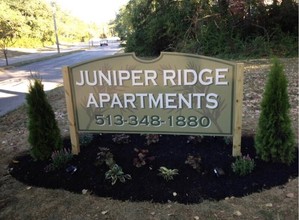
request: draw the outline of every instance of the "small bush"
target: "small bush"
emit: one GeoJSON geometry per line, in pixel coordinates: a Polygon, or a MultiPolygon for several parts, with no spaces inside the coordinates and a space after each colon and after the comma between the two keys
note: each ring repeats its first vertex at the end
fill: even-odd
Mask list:
{"type": "Polygon", "coordinates": [[[159,169],[159,173],[158,175],[163,177],[166,181],[173,180],[175,175],[178,175],[179,173],[177,169],[169,169],[163,166],[162,165],[159,169]]]}
{"type": "Polygon", "coordinates": [[[48,165],[45,169],[46,172],[57,170],[63,168],[73,157],[71,150],[65,149],[66,148],[59,150],[53,152],[51,156],[52,163],[48,165]]]}
{"type": "Polygon", "coordinates": [[[257,154],[262,160],[266,161],[279,162],[289,164],[295,159],[295,143],[294,134],[292,128],[292,123],[289,114],[289,110],[290,106],[288,97],[287,84],[287,80],[283,70],[282,64],[276,59],[274,59],[266,86],[261,105],[261,112],[258,123],[258,127],[255,139],[255,146],[257,154]]]}
{"type": "Polygon", "coordinates": [[[79,137],[79,141],[80,145],[86,146],[87,145],[91,143],[93,139],[93,135],[91,134],[80,134],[79,137]]]}
{"type": "Polygon", "coordinates": [[[125,174],[122,170],[122,169],[119,165],[115,164],[105,173],[105,179],[110,180],[111,180],[111,184],[114,185],[117,181],[118,180],[123,183],[127,182],[125,181],[131,179],[131,176],[129,174],[125,174]]]}
{"type": "Polygon", "coordinates": [[[269,42],[265,39],[266,38],[262,36],[258,36],[254,38],[247,43],[247,53],[249,52],[248,56],[252,55],[250,56],[254,55],[258,57],[266,57],[270,55],[271,50],[269,42]]]}
{"type": "Polygon", "coordinates": [[[283,33],[281,29],[277,28],[276,30],[275,28],[275,33],[271,42],[271,46],[273,53],[274,54],[279,57],[297,57],[298,55],[298,35],[295,36],[288,33],[283,33]]]}
{"type": "Polygon", "coordinates": [[[58,150],[53,152],[51,156],[52,162],[55,168],[59,169],[60,168],[64,166],[71,160],[73,156],[70,150],[68,150],[64,148],[65,149],[58,150]]]}
{"type": "Polygon", "coordinates": [[[232,168],[233,172],[240,176],[244,176],[249,174],[254,170],[255,164],[254,160],[250,158],[249,154],[248,156],[238,157],[236,160],[232,165],[232,168]]]}
{"type": "Polygon", "coordinates": [[[31,154],[35,159],[40,160],[46,160],[50,159],[52,152],[58,150],[62,149],[62,140],[59,128],[55,119],[55,115],[50,104],[49,103],[45,94],[41,80],[35,78],[32,84],[31,82],[29,88],[29,93],[26,97],[27,103],[28,108],[27,109],[29,119],[29,123],[28,127],[29,131],[29,136],[28,140],[31,146],[31,154]]]}
{"type": "Polygon", "coordinates": [[[117,181],[118,180],[123,183],[131,179],[131,176],[128,174],[124,174],[121,167],[119,165],[118,166],[114,160],[113,155],[108,148],[103,147],[99,147],[100,151],[97,155],[96,161],[96,165],[102,165],[104,162],[109,168],[109,169],[105,174],[105,179],[110,180],[112,185],[115,185],[117,181]]]}
{"type": "Polygon", "coordinates": [[[17,39],[14,45],[15,47],[28,48],[40,48],[45,46],[46,45],[51,45],[54,43],[49,41],[43,42],[42,42],[40,38],[24,37],[24,36],[22,37],[17,39]]]}
{"type": "Polygon", "coordinates": [[[113,156],[114,155],[110,152],[109,148],[101,147],[99,148],[100,152],[98,153],[97,154],[96,161],[95,165],[101,165],[105,163],[108,167],[112,167],[115,163],[113,156]]]}

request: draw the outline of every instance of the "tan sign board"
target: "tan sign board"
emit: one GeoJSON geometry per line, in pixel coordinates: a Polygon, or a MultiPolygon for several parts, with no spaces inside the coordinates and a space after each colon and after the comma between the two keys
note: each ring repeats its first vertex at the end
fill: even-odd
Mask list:
{"type": "Polygon", "coordinates": [[[237,128],[241,129],[241,122],[236,115],[242,115],[241,111],[242,93],[243,65],[218,59],[190,54],[174,53],[163,53],[157,58],[153,60],[142,60],[136,57],[134,53],[127,53],[93,60],[64,68],[64,80],[69,113],[71,125],[75,126],[74,131],[79,132],[146,133],[173,134],[230,135],[234,135],[237,128]]]}

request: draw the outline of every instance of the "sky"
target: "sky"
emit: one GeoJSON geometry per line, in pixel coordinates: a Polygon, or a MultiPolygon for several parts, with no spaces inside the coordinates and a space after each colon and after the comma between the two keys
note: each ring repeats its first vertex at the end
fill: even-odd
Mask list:
{"type": "Polygon", "coordinates": [[[71,12],[71,13],[77,17],[78,17],[87,22],[94,22],[99,24],[108,22],[111,20],[113,20],[121,7],[122,6],[126,4],[129,0],[55,0],[55,2],[61,6],[61,8],[71,12]]]}

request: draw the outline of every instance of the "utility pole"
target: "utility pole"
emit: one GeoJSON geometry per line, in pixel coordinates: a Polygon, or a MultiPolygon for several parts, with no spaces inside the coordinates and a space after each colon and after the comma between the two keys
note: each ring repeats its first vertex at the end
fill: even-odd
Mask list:
{"type": "Polygon", "coordinates": [[[59,42],[57,30],[56,17],[56,9],[55,2],[53,1],[51,1],[52,9],[53,16],[54,28],[56,40],[57,50],[58,54],[60,54],[59,42]]]}

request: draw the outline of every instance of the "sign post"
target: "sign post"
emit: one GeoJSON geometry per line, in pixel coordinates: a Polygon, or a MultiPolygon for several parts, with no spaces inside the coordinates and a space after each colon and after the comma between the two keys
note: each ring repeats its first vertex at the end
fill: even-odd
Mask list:
{"type": "Polygon", "coordinates": [[[70,129],[70,134],[72,149],[72,153],[77,155],[80,151],[79,138],[78,132],[76,124],[75,113],[75,111],[72,98],[72,93],[70,75],[70,71],[68,67],[63,67],[62,71],[63,73],[63,78],[65,94],[67,110],[68,114],[69,125],[70,129]]]}
{"type": "Polygon", "coordinates": [[[69,116],[71,137],[74,155],[80,152],[79,143],[78,132],[143,133],[154,133],[163,134],[233,136],[233,156],[241,155],[242,106],[243,92],[243,65],[213,58],[189,54],[163,52],[159,57],[153,60],[141,60],[132,53],[122,54],[89,61],[72,66],[63,68],[64,81],[67,106],[69,116]]]}
{"type": "Polygon", "coordinates": [[[243,93],[243,79],[244,65],[242,64],[237,64],[236,80],[235,84],[234,101],[234,118],[233,139],[233,146],[232,155],[235,156],[241,156],[241,146],[242,126],[242,113],[243,93]]]}

